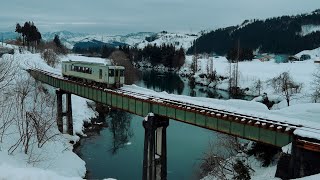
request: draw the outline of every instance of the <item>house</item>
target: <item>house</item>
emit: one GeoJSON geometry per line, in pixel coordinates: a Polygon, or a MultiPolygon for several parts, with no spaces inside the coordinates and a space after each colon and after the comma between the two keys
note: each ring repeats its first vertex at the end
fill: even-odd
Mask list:
{"type": "Polygon", "coordinates": [[[289,56],[284,54],[278,54],[277,56],[276,54],[274,58],[276,63],[287,63],[289,59],[289,56]]]}
{"type": "Polygon", "coordinates": [[[288,58],[290,62],[295,61],[299,61],[300,59],[296,56],[289,56],[288,58]]]}
{"type": "Polygon", "coordinates": [[[311,59],[311,56],[307,54],[302,54],[300,58],[300,61],[308,60],[311,59]]]}
{"type": "Polygon", "coordinates": [[[262,62],[267,61],[268,61],[273,58],[271,55],[267,54],[259,54],[261,55],[257,55],[253,58],[258,59],[262,62]]]}

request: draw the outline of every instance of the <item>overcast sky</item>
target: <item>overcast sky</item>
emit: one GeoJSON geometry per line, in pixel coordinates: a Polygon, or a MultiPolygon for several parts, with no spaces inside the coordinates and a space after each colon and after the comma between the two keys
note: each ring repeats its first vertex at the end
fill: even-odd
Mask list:
{"type": "Polygon", "coordinates": [[[11,31],[15,28],[15,25],[18,21],[21,25],[26,21],[33,21],[38,28],[42,32],[65,30],[76,32],[123,34],[134,32],[158,32],[164,30],[172,32],[197,32],[201,30],[213,29],[241,23],[246,19],[250,19],[257,18],[262,19],[275,16],[296,14],[310,12],[316,9],[320,8],[320,0],[1,0],[0,9],[0,32],[11,31]]]}

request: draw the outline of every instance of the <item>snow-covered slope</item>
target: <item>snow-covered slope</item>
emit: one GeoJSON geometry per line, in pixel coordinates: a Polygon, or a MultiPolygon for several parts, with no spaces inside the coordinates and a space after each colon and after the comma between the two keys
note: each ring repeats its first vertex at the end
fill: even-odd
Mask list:
{"type": "Polygon", "coordinates": [[[301,26],[301,30],[300,34],[301,36],[305,36],[314,32],[320,31],[320,25],[303,25],[301,26]]]}
{"type": "Polygon", "coordinates": [[[163,44],[172,44],[177,48],[183,47],[186,51],[189,47],[191,47],[193,41],[197,38],[198,38],[198,35],[181,34],[177,33],[172,33],[162,32],[157,34],[156,33],[156,38],[155,40],[150,42],[146,41],[145,40],[139,43],[138,47],[141,48],[142,48],[149,44],[154,45],[155,43],[158,47],[159,46],[163,44]]]}
{"type": "MultiPolygon", "coordinates": [[[[2,88],[0,92],[0,100],[1,104],[0,111],[0,125],[2,128],[4,124],[13,115],[21,111],[19,101],[15,101],[17,92],[19,87],[30,87],[24,100],[26,105],[25,112],[33,112],[32,109],[45,108],[40,112],[48,113],[45,119],[52,121],[52,127],[48,132],[54,136],[40,147],[34,133],[31,137],[29,149],[27,154],[25,154],[25,146],[21,143],[17,145],[16,150],[8,155],[10,148],[17,142],[19,142],[20,135],[19,130],[19,124],[15,122],[6,126],[4,135],[1,128],[0,157],[0,179],[79,179],[86,174],[85,162],[76,155],[73,151],[73,146],[70,141],[75,142],[79,140],[79,136],[72,136],[60,133],[56,126],[54,115],[50,114],[49,106],[46,104],[41,105],[36,103],[35,94],[42,94],[35,92],[37,85],[29,75],[25,69],[32,67],[40,68],[50,72],[61,73],[61,64],[56,68],[52,68],[46,64],[39,54],[35,54],[25,51],[20,54],[18,48],[10,45],[5,46],[16,50],[14,55],[6,54],[0,58],[0,62],[12,62],[12,67],[10,68],[13,79],[7,79],[11,82],[10,87],[2,88]],[[11,104],[8,112],[6,108],[7,103],[11,104]],[[25,82],[30,82],[29,86],[25,82]]],[[[86,99],[72,95],[73,116],[74,124],[74,132],[78,134],[83,134],[82,130],[84,121],[89,121],[90,117],[95,117],[95,112],[86,106],[86,99]]],[[[54,98],[55,91],[52,87],[44,85],[48,93],[43,103],[51,102],[54,98]]],[[[83,60],[81,56],[60,57],[64,60],[75,59],[83,60]]],[[[105,59],[94,59],[91,61],[100,61],[105,59]]],[[[0,84],[3,85],[4,80],[0,80],[0,84]]]]}
{"type": "Polygon", "coordinates": [[[299,58],[302,56],[300,55],[306,54],[311,56],[311,59],[316,60],[320,60],[320,47],[312,50],[305,50],[300,52],[295,55],[295,56],[299,58]]]}
{"type": "Polygon", "coordinates": [[[73,33],[66,31],[62,31],[58,32],[44,33],[44,39],[47,40],[53,39],[55,34],[59,35],[63,43],[70,45],[68,46],[72,48],[74,44],[81,42],[87,42],[98,41],[104,43],[111,43],[109,44],[117,43],[121,43],[137,47],[142,48],[148,44],[154,44],[158,45],[167,44],[173,44],[178,48],[182,47],[186,49],[190,47],[192,42],[199,36],[197,35],[191,35],[179,33],[175,33],[159,32],[161,33],[145,32],[132,33],[125,35],[120,35],[98,34],[73,33]],[[150,42],[146,41],[146,38],[152,36],[157,38],[150,42]]]}

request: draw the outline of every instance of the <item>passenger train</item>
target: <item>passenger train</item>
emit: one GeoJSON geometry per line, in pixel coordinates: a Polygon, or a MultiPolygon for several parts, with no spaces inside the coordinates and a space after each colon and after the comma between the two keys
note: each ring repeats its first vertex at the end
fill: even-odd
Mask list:
{"type": "Polygon", "coordinates": [[[125,80],[124,73],[125,68],[122,66],[106,65],[102,63],[98,63],[79,61],[66,61],[62,62],[62,73],[63,77],[67,77],[69,79],[83,82],[98,85],[102,87],[109,88],[118,88],[123,86],[125,80]]]}

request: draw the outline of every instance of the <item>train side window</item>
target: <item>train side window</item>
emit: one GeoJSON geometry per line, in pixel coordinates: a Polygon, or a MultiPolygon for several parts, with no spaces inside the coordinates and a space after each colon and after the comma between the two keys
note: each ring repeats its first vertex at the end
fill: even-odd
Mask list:
{"type": "Polygon", "coordinates": [[[109,77],[113,77],[114,75],[114,69],[109,69],[109,77]]]}
{"type": "Polygon", "coordinates": [[[120,70],[120,76],[124,76],[124,70],[120,70]]]}

